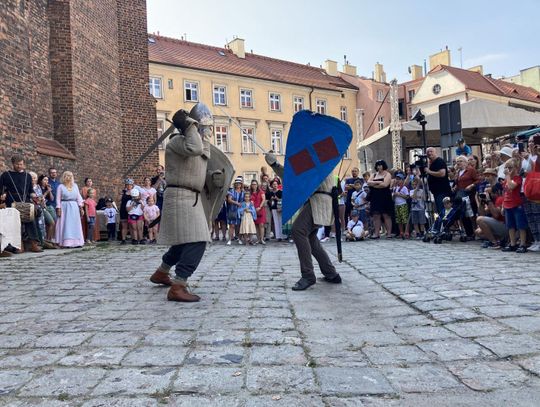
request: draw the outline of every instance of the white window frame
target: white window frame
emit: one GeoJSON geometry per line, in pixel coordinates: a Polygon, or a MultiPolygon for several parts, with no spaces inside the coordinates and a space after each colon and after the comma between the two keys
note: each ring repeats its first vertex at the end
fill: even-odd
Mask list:
{"type": "Polygon", "coordinates": [[[243,109],[254,109],[254,103],[253,90],[248,88],[240,88],[239,92],[240,102],[240,108],[243,109]],[[244,92],[249,92],[249,94],[250,106],[245,105],[243,104],[243,100],[247,100],[246,98],[249,96],[241,94],[244,92]]]}
{"type": "Polygon", "coordinates": [[[347,148],[343,156],[344,159],[349,159],[351,158],[349,148],[347,148]]]}
{"type": "Polygon", "coordinates": [[[347,106],[341,106],[340,109],[340,119],[345,122],[347,122],[348,118],[347,106]]]}
{"type": "Polygon", "coordinates": [[[258,172],[254,171],[246,171],[248,172],[243,172],[243,177],[244,183],[251,183],[251,181],[256,180],[258,181],[258,172]]]}
{"type": "Polygon", "coordinates": [[[269,110],[275,112],[280,112],[281,110],[281,96],[279,93],[273,92],[269,92],[269,110]]]}
{"type": "Polygon", "coordinates": [[[378,102],[382,102],[384,99],[384,94],[383,90],[379,89],[377,90],[376,91],[376,101],[378,102]]]}
{"type": "Polygon", "coordinates": [[[216,105],[223,106],[227,106],[227,87],[224,85],[214,84],[213,87],[213,104],[216,105]],[[221,100],[221,96],[223,98],[223,102],[219,101],[216,101],[216,96],[218,96],[221,100]]]}
{"type": "Polygon", "coordinates": [[[163,99],[163,90],[162,77],[150,76],[149,79],[149,91],[152,96],[157,99],[163,99]],[[158,90],[159,95],[156,94],[156,90],[158,90]]]}
{"type": "Polygon", "coordinates": [[[293,110],[295,113],[299,111],[304,109],[304,97],[300,96],[293,96],[293,110]]]}
{"type": "Polygon", "coordinates": [[[284,151],[283,144],[283,129],[281,128],[270,128],[270,142],[271,148],[274,152],[275,154],[279,155],[283,155],[284,151]],[[278,148],[276,148],[276,141],[280,142],[279,143],[278,148]]]}
{"type": "Polygon", "coordinates": [[[316,98],[316,111],[317,113],[326,115],[327,113],[327,100],[325,99],[316,98]]]}
{"type": "MultiPolygon", "coordinates": [[[[165,131],[166,127],[166,122],[165,117],[158,117],[161,115],[158,115],[157,122],[157,138],[160,138],[165,131]]],[[[166,146],[166,140],[165,140],[159,144],[158,147],[159,150],[164,150],[166,146]]]]}
{"type": "Polygon", "coordinates": [[[187,102],[199,102],[199,95],[200,91],[199,86],[200,86],[198,81],[188,80],[184,80],[184,87],[183,91],[184,95],[184,101],[187,102]],[[191,97],[189,100],[187,97],[187,93],[188,89],[190,92],[191,97]],[[193,98],[193,90],[195,90],[196,94],[196,98],[193,98]]]}
{"type": "Polygon", "coordinates": [[[413,100],[416,93],[415,89],[409,89],[407,93],[408,97],[408,101],[411,102],[413,100]]]}
{"type": "Polygon", "coordinates": [[[174,83],[173,79],[168,79],[168,89],[174,89],[174,83]]]}
{"type": "Polygon", "coordinates": [[[255,144],[252,139],[249,138],[245,133],[246,133],[250,134],[253,139],[256,139],[255,131],[255,127],[253,126],[242,126],[242,153],[245,154],[256,154],[255,145],[255,144]]]}
{"type": "Polygon", "coordinates": [[[378,125],[379,131],[383,129],[384,127],[384,116],[379,116],[378,119],[378,125]]]}
{"type": "Polygon", "coordinates": [[[230,152],[230,144],[229,126],[222,124],[215,124],[214,127],[215,146],[224,152],[230,152]]]}

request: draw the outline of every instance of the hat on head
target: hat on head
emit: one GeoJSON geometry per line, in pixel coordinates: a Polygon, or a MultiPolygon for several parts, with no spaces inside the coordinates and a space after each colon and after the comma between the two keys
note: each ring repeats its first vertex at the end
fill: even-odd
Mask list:
{"type": "Polygon", "coordinates": [[[135,198],[140,196],[140,191],[136,188],[131,191],[131,196],[135,198]]]}
{"type": "Polygon", "coordinates": [[[406,178],[405,177],[403,173],[399,172],[395,174],[396,178],[398,178],[402,180],[406,178]]]}
{"type": "Polygon", "coordinates": [[[501,156],[503,154],[509,157],[512,157],[513,149],[507,146],[504,146],[500,151],[501,156]]]}
{"type": "Polygon", "coordinates": [[[457,141],[457,144],[465,143],[464,139],[463,138],[459,138],[457,141]]]}
{"type": "Polygon", "coordinates": [[[234,184],[239,183],[243,184],[243,178],[239,176],[235,179],[234,184]]]}
{"type": "Polygon", "coordinates": [[[494,175],[494,176],[498,175],[498,170],[494,168],[485,168],[483,172],[484,175],[494,175]]]}
{"type": "Polygon", "coordinates": [[[129,185],[134,185],[134,180],[130,178],[128,178],[124,180],[124,184],[129,185]]]}
{"type": "Polygon", "coordinates": [[[352,210],[350,216],[352,217],[359,216],[359,214],[357,210],[352,210]]]}

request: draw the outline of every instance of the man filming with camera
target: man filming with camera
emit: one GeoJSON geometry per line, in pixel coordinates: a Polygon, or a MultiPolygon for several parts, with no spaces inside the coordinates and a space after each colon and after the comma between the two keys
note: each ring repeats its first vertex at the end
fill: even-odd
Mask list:
{"type": "Polygon", "coordinates": [[[488,184],[484,191],[478,194],[479,201],[478,210],[480,216],[477,217],[477,223],[478,227],[475,233],[479,238],[487,240],[481,247],[485,248],[500,249],[503,241],[507,239],[508,233],[505,223],[503,204],[503,190],[501,184],[497,182],[497,169],[488,169],[484,169],[484,176],[488,184]]]}
{"type": "Polygon", "coordinates": [[[435,148],[431,147],[426,149],[426,153],[429,163],[425,170],[427,177],[429,189],[433,195],[437,212],[439,213],[444,209],[443,198],[451,196],[451,190],[448,175],[447,165],[443,159],[437,155],[435,148]]]}

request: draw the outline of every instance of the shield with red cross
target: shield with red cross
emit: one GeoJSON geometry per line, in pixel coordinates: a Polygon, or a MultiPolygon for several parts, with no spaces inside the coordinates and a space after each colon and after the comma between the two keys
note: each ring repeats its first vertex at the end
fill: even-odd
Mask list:
{"type": "Polygon", "coordinates": [[[330,116],[323,115],[306,110],[302,110],[296,113],[293,118],[287,141],[284,167],[283,188],[283,211],[282,215],[284,223],[290,219],[293,215],[309,198],[317,189],[321,183],[335,168],[347,150],[352,140],[352,130],[347,123],[330,116]]]}

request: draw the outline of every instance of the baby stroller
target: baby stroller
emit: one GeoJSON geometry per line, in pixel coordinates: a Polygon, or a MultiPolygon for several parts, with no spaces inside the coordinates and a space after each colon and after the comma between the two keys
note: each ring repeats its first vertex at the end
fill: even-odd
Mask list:
{"type": "Polygon", "coordinates": [[[423,239],[424,242],[428,242],[432,239],[434,244],[440,244],[444,241],[451,241],[453,237],[451,229],[453,226],[457,224],[459,228],[460,237],[460,241],[465,241],[461,239],[466,239],[465,234],[459,222],[461,218],[463,209],[463,202],[460,198],[456,198],[453,203],[452,208],[446,215],[444,210],[441,212],[423,239]]]}

